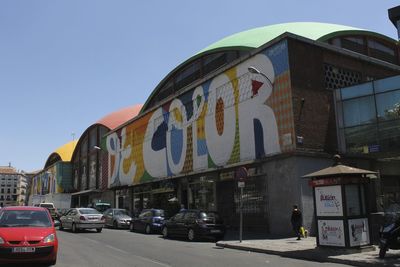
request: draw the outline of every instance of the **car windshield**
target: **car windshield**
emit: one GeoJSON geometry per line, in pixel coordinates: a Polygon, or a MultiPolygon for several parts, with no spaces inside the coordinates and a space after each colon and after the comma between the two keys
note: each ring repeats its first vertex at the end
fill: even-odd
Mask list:
{"type": "Polygon", "coordinates": [[[51,204],[40,204],[40,207],[49,208],[53,208],[55,207],[51,204]]]}
{"type": "Polygon", "coordinates": [[[114,211],[114,215],[128,215],[126,210],[120,209],[121,210],[116,210],[114,211]]]}
{"type": "Polygon", "coordinates": [[[219,217],[217,213],[211,212],[200,212],[200,218],[205,219],[207,218],[212,219],[219,219],[219,217]]]}
{"type": "Polygon", "coordinates": [[[101,214],[100,212],[94,209],[90,208],[86,208],[82,209],[79,209],[79,212],[82,214],[101,214]]]}
{"type": "Polygon", "coordinates": [[[51,227],[52,225],[51,221],[46,211],[20,210],[4,210],[0,212],[0,227],[51,227]]]}
{"type": "Polygon", "coordinates": [[[158,217],[164,217],[164,210],[154,210],[153,212],[153,216],[158,217]]]}

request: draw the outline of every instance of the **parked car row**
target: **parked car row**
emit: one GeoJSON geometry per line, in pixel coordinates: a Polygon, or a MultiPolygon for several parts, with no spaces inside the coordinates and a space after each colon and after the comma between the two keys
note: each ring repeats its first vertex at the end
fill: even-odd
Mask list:
{"type": "Polygon", "coordinates": [[[145,209],[139,215],[132,218],[125,209],[111,208],[105,210],[103,214],[92,208],[75,208],[70,210],[60,218],[60,230],[68,228],[75,232],[80,229],[95,229],[100,233],[103,227],[124,228],[128,228],[131,232],[135,231],[142,232],[147,234],[156,233],[162,234],[163,238],[176,237],[184,237],[191,241],[206,237],[211,237],[218,241],[224,238],[225,232],[225,226],[216,212],[208,212],[192,209],[186,210],[182,210],[167,220],[164,210],[160,209],[145,209]]]}

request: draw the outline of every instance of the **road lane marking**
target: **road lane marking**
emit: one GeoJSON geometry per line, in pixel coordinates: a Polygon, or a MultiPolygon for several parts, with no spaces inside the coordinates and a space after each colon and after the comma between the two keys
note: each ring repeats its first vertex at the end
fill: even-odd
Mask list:
{"type": "Polygon", "coordinates": [[[130,254],[128,252],[117,248],[113,246],[108,245],[104,245],[107,247],[114,250],[125,254],[130,254]]]}
{"type": "Polygon", "coordinates": [[[135,257],[142,259],[142,260],[150,262],[161,266],[167,267],[171,267],[171,265],[166,264],[162,262],[149,258],[133,254],[131,254],[128,252],[124,250],[119,249],[113,246],[108,245],[104,245],[107,247],[114,250],[125,254],[129,254],[135,257]]]}
{"type": "Polygon", "coordinates": [[[144,257],[136,255],[133,256],[135,256],[142,259],[156,264],[162,266],[166,267],[170,267],[172,266],[161,262],[159,262],[159,261],[144,257]]]}
{"type": "Polygon", "coordinates": [[[96,240],[84,237],[83,238],[93,243],[99,244],[100,242],[96,240]]]}

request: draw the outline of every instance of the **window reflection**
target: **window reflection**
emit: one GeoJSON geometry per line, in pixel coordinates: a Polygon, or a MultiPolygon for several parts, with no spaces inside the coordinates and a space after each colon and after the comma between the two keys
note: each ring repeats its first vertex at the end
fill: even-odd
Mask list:
{"type": "Polygon", "coordinates": [[[379,120],[386,120],[399,119],[400,117],[400,91],[394,91],[392,92],[384,93],[376,95],[377,109],[378,116],[379,120]]]}
{"type": "Polygon", "coordinates": [[[344,119],[344,123],[345,127],[360,125],[368,123],[376,122],[376,116],[375,105],[373,96],[366,96],[368,97],[363,97],[355,99],[347,100],[343,102],[344,119]]]}

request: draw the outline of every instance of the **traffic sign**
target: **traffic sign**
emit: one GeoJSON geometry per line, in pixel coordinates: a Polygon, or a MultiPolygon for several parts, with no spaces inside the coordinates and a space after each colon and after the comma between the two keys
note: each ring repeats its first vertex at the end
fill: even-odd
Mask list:
{"type": "Polygon", "coordinates": [[[239,181],[238,184],[238,188],[244,188],[245,186],[245,182],[241,181],[239,181]]]}
{"type": "Polygon", "coordinates": [[[248,177],[248,173],[246,167],[242,166],[242,167],[237,168],[235,172],[235,179],[239,181],[243,181],[248,177]]]}

